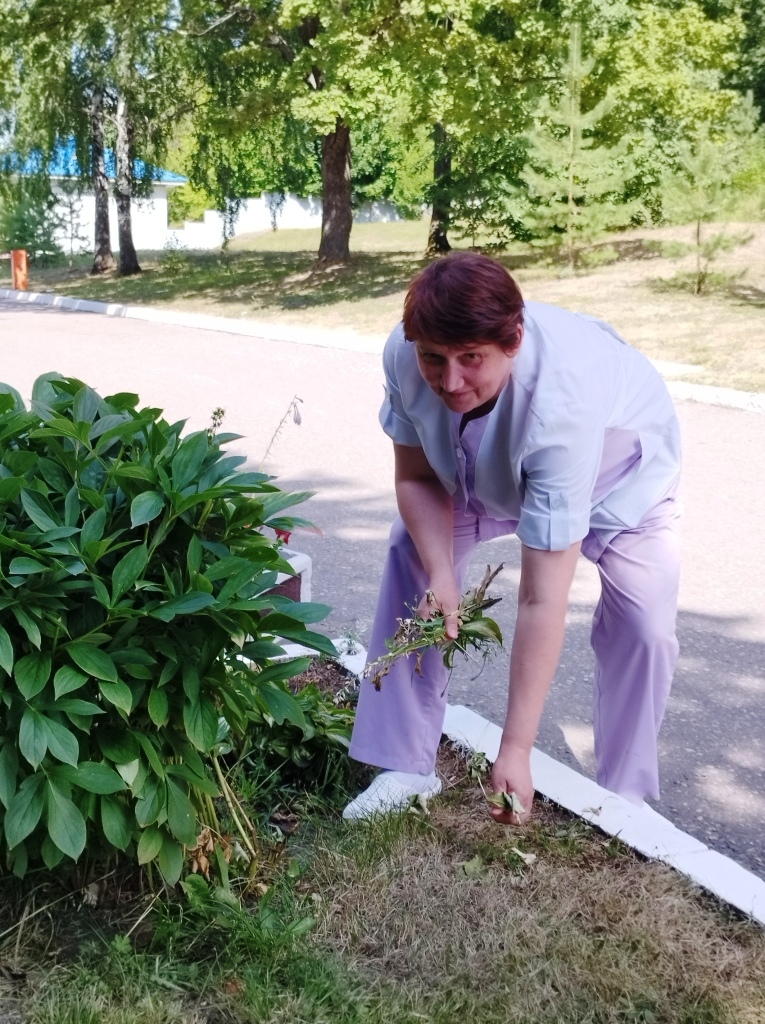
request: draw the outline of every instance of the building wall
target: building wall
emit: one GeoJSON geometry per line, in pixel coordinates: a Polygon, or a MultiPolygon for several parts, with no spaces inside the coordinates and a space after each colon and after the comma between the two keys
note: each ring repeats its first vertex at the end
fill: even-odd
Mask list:
{"type": "MultiPolygon", "coordinates": [[[[168,238],[167,186],[157,182],[150,198],[136,200],[132,203],[131,214],[134,244],[138,250],[158,250],[164,247],[168,238]]],[[[60,202],[57,209],[68,225],[75,221],[74,231],[67,225],[59,231],[59,238],[64,251],[69,253],[71,232],[78,236],[73,245],[74,252],[92,252],[94,246],[95,200],[93,194],[82,194],[78,200],[79,207],[74,218],[69,218],[67,206],[60,202]]],[[[110,236],[113,249],[118,250],[117,208],[114,198],[110,196],[109,203],[110,236]]],[[[54,192],[61,194],[61,189],[52,184],[54,192]]]]}
{"type": "MultiPolygon", "coordinates": [[[[133,242],[137,250],[162,250],[167,244],[193,250],[219,249],[223,239],[223,216],[217,211],[206,211],[202,221],[185,223],[182,229],[168,228],[167,186],[157,182],[151,198],[135,200],[132,205],[133,242]]],[[[234,227],[234,236],[272,230],[275,225],[280,230],[321,227],[322,205],[319,199],[285,195],[283,203],[274,202],[276,197],[265,193],[259,197],[244,200],[234,227]]],[[[79,236],[73,247],[75,252],[93,252],[95,209],[94,195],[85,194],[80,197],[75,235],[79,236]]],[[[364,203],[354,218],[356,222],[387,222],[403,219],[392,203],[364,203]]],[[[114,250],[118,249],[116,202],[111,196],[109,202],[111,243],[114,250]]],[[[66,228],[58,232],[62,247],[69,253],[69,232],[66,228]]],[[[57,210],[66,218],[66,207],[60,203],[57,210]]],[[[61,194],[54,182],[53,189],[61,194]]]]}
{"type": "MultiPolygon", "coordinates": [[[[277,230],[320,228],[322,219],[322,200],[313,197],[303,198],[287,193],[282,204],[275,202],[276,195],[265,193],[258,197],[245,200],[240,209],[234,228],[234,237],[246,234],[277,230]]],[[[168,233],[175,244],[191,250],[219,248],[223,239],[223,216],[216,211],[206,211],[202,222],[186,222],[183,229],[171,229],[168,233]]],[[[354,221],[358,223],[399,221],[403,218],[394,204],[386,202],[364,203],[355,214],[354,221]]]]}

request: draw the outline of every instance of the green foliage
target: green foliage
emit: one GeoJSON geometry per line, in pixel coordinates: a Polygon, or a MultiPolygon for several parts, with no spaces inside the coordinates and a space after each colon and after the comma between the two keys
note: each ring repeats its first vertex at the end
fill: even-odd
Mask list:
{"type": "Polygon", "coordinates": [[[262,721],[288,722],[309,734],[305,713],[284,683],[296,670],[294,662],[269,663],[282,652],[277,637],[287,638],[326,653],[335,651],[327,638],[306,627],[322,617],[328,609],[266,596],[278,573],[292,571],[260,527],[292,527],[283,511],[309,494],[284,494],[264,474],[242,472],[243,457],[226,456],[222,446],[237,435],[210,436],[208,430],[181,436],[183,422],[168,425],[158,409],[139,408],[137,395],[117,394],[105,399],[77,380],[47,374],[35,383],[29,412],[13,388],[0,386],[0,693],[3,711],[0,729],[0,851],[16,875],[41,862],[50,868],[88,852],[91,862],[120,850],[144,864],[156,860],[165,879],[175,883],[183,870],[183,846],[195,845],[200,817],[216,825],[211,799],[220,787],[230,796],[215,759],[222,727],[238,743],[262,721]]]}
{"type": "Polygon", "coordinates": [[[55,263],[62,257],[62,250],[58,239],[59,233],[64,226],[63,220],[56,208],[56,198],[50,190],[47,179],[33,177],[7,185],[0,200],[0,250],[26,249],[30,259],[45,267],[55,263]]]}
{"type": "Polygon", "coordinates": [[[664,179],[662,193],[665,216],[674,223],[694,224],[694,246],[696,265],[692,291],[698,295],[702,293],[709,274],[710,266],[717,256],[749,240],[749,236],[718,231],[704,235],[703,224],[724,221],[734,197],[733,186],[736,169],[734,146],[714,142],[708,130],[699,134],[695,143],[682,145],[679,160],[679,169],[664,179]]]}
{"type": "Polygon", "coordinates": [[[632,172],[623,148],[609,148],[597,145],[593,132],[604,117],[611,101],[607,95],[587,113],[582,108],[582,85],[594,68],[594,60],[582,60],[580,25],[575,23],[571,26],[567,64],[564,68],[564,87],[556,104],[545,98],[537,114],[537,126],[530,135],[529,165],[523,173],[531,192],[533,205],[528,217],[541,244],[560,243],[564,248],[569,268],[575,270],[580,249],[593,242],[610,228],[628,224],[635,206],[624,202],[625,182],[632,172]]]}

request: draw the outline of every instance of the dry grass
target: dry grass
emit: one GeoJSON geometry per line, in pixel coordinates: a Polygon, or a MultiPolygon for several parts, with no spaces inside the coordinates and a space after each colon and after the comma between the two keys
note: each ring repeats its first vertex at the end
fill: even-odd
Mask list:
{"type": "Polygon", "coordinates": [[[462,782],[433,804],[432,816],[425,825],[411,818],[362,826],[338,845],[327,843],[308,883],[325,897],[319,938],[365,979],[368,988],[391,1003],[391,1021],[472,1022],[504,1024],[546,1022],[606,1024],[633,1021],[697,1024],[761,1024],[765,1019],[765,937],[756,926],[738,920],[666,867],[641,860],[615,840],[607,840],[585,824],[548,805],[542,805],[531,825],[520,831],[503,829],[488,819],[479,790],[462,782]],[[536,861],[527,867],[516,851],[536,854],[536,861]]]}
{"type": "MultiPolygon", "coordinates": [[[[258,925],[262,909],[254,901],[234,917],[195,913],[185,902],[168,899],[140,933],[133,926],[150,900],[135,889],[105,893],[105,904],[89,911],[75,895],[49,919],[37,918],[20,941],[0,946],[0,1024],[326,1024],[713,1024],[765,1024],[765,934],[692,887],[669,868],[642,860],[623,845],[548,803],[540,803],[530,824],[516,831],[490,821],[481,792],[468,778],[465,760],[454,748],[443,747],[437,765],[446,788],[426,819],[410,814],[349,826],[331,815],[309,815],[288,842],[291,881],[275,879],[272,907],[283,924],[258,925]],[[295,940],[284,925],[316,916],[316,928],[295,940]]],[[[15,883],[0,895],[0,915],[18,916],[24,888],[15,883]]]]}
{"type": "Polygon", "coordinates": [[[724,255],[712,265],[715,272],[741,277],[725,291],[696,297],[690,291],[666,290],[662,287],[675,276],[691,272],[695,257],[663,258],[647,241],[657,246],[675,241],[691,242],[692,228],[665,228],[617,235],[611,242],[629,258],[601,268],[595,272],[574,277],[554,277],[535,270],[519,271],[518,276],[527,297],[596,315],[613,324],[633,344],[653,358],[698,365],[702,370],[691,378],[694,382],[765,392],[765,224],[730,225],[731,232],[748,231],[754,236],[747,244],[724,255]]]}

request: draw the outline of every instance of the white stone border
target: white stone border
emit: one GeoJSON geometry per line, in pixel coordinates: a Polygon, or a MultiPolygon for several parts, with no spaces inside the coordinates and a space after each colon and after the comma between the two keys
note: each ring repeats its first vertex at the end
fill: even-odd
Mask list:
{"type": "Polygon", "coordinates": [[[236,335],[375,354],[383,351],[385,336],[363,335],[346,328],[328,330],[308,326],[301,327],[250,320],[182,312],[178,310],[125,305],[75,298],[49,293],[25,292],[0,287],[0,298],[24,305],[36,305],[66,310],[92,313],[119,318],[132,319],[168,325],[215,331],[236,335]]]}
{"type": "MultiPolygon", "coordinates": [[[[531,766],[535,788],[540,793],[622,841],[645,856],[668,864],[711,893],[765,926],[765,882],[729,858],[709,848],[703,843],[679,829],[647,805],[639,807],[605,789],[535,748],[532,752],[531,766]]],[[[498,754],[502,729],[463,705],[448,705],[443,731],[452,741],[471,750],[482,751],[491,762],[498,754]]]]}
{"type": "MultiPolygon", "coordinates": [[[[382,352],[385,341],[384,335],[364,335],[347,328],[327,329],[304,327],[183,312],[178,310],[126,305],[74,298],[50,293],[23,292],[0,287],[0,298],[22,304],[43,306],[198,329],[218,331],[235,335],[374,354],[382,352]]],[[[765,413],[765,395],[671,379],[701,372],[698,366],[651,360],[663,377],[670,378],[668,389],[674,398],[754,412],[765,413]]]]}

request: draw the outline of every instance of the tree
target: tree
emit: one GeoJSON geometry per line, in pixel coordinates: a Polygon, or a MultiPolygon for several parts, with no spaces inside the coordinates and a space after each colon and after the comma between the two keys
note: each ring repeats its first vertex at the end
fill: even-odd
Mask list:
{"type": "Polygon", "coordinates": [[[18,84],[14,94],[6,99],[11,115],[13,145],[17,152],[41,154],[44,160],[51,159],[62,144],[74,139],[80,180],[84,187],[93,187],[95,199],[94,273],[102,273],[115,265],[109,236],[108,183],[104,157],[108,102],[103,72],[107,58],[101,40],[92,25],[83,32],[79,23],[59,7],[36,0],[17,3],[12,0],[0,0],[0,51],[11,54],[18,84]]]}
{"type": "Polygon", "coordinates": [[[24,85],[16,111],[16,142],[50,156],[60,142],[74,137],[82,179],[93,187],[96,201],[95,273],[113,266],[108,227],[108,177],[104,156],[107,140],[115,142],[115,189],[120,237],[120,274],[140,272],[132,240],[130,201],[150,189],[153,165],[158,163],[179,112],[187,102],[178,54],[180,43],[172,0],[146,7],[123,0],[91,2],[87,0],[69,0],[65,7],[46,0],[0,0],[0,13],[12,12],[13,17],[3,23],[3,42],[15,47],[24,85]],[[134,175],[136,150],[140,148],[144,160],[145,176],[139,182],[134,175]]]}
{"type": "MultiPolygon", "coordinates": [[[[267,2],[220,6],[205,0],[189,0],[184,8],[186,29],[192,42],[195,72],[203,76],[207,92],[198,156],[209,174],[209,152],[223,150],[231,160],[213,172],[221,204],[226,207],[254,191],[288,191],[290,176],[293,180],[302,170],[310,178],[318,147],[323,213],[319,260],[340,263],[348,259],[352,223],[351,134],[354,126],[372,115],[381,116],[395,104],[395,72],[382,26],[387,15],[398,6],[391,0],[380,0],[375,4],[353,0],[341,5],[331,0],[287,0],[277,6],[267,2]],[[259,141],[266,145],[276,136],[285,141],[276,157],[252,153],[259,141]],[[211,138],[213,126],[223,145],[211,138]],[[244,152],[255,159],[241,160],[244,152]]],[[[190,176],[196,185],[206,177],[192,168],[190,176]]]]}
{"type": "Polygon", "coordinates": [[[426,255],[434,256],[448,252],[451,248],[448,237],[451,215],[452,183],[452,147],[445,128],[442,122],[437,122],[433,130],[433,182],[429,194],[431,205],[431,216],[426,251],[426,255]]]}
{"type": "Polygon", "coordinates": [[[672,168],[683,146],[693,141],[706,124],[719,134],[730,129],[744,98],[726,82],[742,60],[743,22],[731,3],[715,3],[716,11],[707,10],[694,0],[679,0],[671,5],[655,1],[629,7],[624,20],[611,26],[607,32],[592,36],[591,52],[597,63],[597,71],[587,88],[587,100],[594,103],[608,91],[612,102],[594,133],[599,142],[609,145],[625,144],[633,160],[636,173],[629,184],[628,197],[639,198],[656,217],[661,215],[661,184],[667,171],[672,168]]]}
{"type": "Polygon", "coordinates": [[[8,183],[0,200],[0,249],[26,249],[30,259],[44,266],[56,261],[62,255],[58,237],[62,224],[62,219],[56,208],[56,198],[51,192],[46,175],[32,175],[8,183]]]}
{"type": "Polygon", "coordinates": [[[61,213],[61,231],[67,247],[69,259],[69,269],[73,266],[75,247],[79,251],[81,247],[87,243],[88,237],[82,233],[82,193],[80,184],[77,179],[70,178],[62,180],[59,184],[59,191],[56,198],[58,207],[61,213]]]}
{"type": "Polygon", "coordinates": [[[529,215],[541,243],[562,240],[569,269],[575,270],[582,246],[593,241],[608,228],[629,222],[630,208],[622,200],[625,180],[630,173],[624,150],[597,145],[592,133],[603,118],[611,102],[608,95],[589,111],[582,110],[582,84],[594,67],[594,60],[583,61],[581,49],[581,26],[576,22],[571,25],[567,61],[563,70],[564,81],[559,100],[554,103],[545,98],[537,112],[537,124],[530,134],[529,163],[523,175],[529,186],[534,204],[529,215]]]}
{"type": "Polygon", "coordinates": [[[738,234],[730,235],[725,230],[704,234],[703,225],[724,219],[731,202],[737,166],[734,142],[714,142],[709,129],[699,131],[694,144],[682,143],[677,170],[664,176],[662,192],[665,216],[673,222],[682,224],[693,223],[694,230],[695,271],[693,285],[693,294],[702,295],[709,276],[710,265],[717,256],[747,241],[751,236],[738,234]]]}

